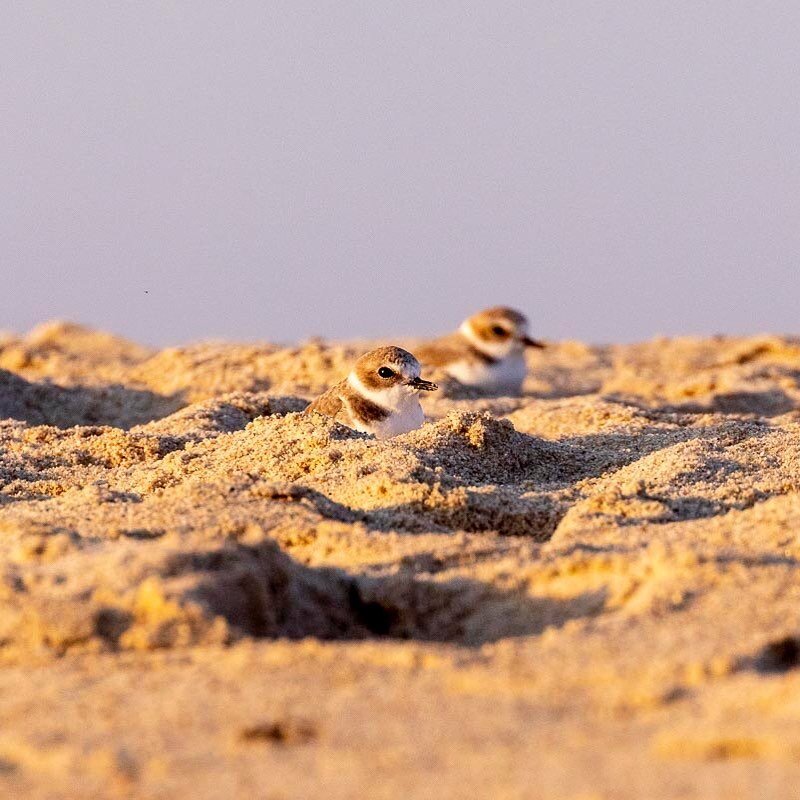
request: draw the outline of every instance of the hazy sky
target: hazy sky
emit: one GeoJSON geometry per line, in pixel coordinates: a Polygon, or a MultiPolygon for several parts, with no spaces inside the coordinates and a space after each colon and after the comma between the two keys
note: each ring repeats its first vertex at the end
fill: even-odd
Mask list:
{"type": "Polygon", "coordinates": [[[75,319],[156,344],[203,338],[295,340],[316,334],[337,337],[425,334],[451,328],[470,310],[502,301],[529,312],[536,336],[602,341],[687,332],[800,331],[800,3],[725,0],[492,2],[390,1],[81,2],[0,0],[0,328],[23,330],[48,317],[75,319]]]}

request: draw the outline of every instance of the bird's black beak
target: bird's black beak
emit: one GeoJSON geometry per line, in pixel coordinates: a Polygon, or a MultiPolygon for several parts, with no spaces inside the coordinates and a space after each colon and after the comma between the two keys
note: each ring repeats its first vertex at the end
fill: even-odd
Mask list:
{"type": "Polygon", "coordinates": [[[527,347],[531,347],[541,349],[545,348],[546,346],[543,342],[533,339],[526,335],[519,338],[519,340],[523,345],[527,347]]]}
{"type": "Polygon", "coordinates": [[[434,383],[422,379],[418,377],[409,380],[406,384],[419,391],[434,391],[438,389],[438,386],[434,383]]]}

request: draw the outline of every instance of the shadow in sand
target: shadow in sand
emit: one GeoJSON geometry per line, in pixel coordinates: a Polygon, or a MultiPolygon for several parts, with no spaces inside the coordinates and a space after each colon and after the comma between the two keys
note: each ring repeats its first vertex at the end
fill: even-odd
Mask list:
{"type": "Polygon", "coordinates": [[[790,396],[780,389],[770,389],[761,391],[739,391],[716,394],[705,403],[691,402],[669,406],[669,410],[685,413],[716,413],[770,417],[782,415],[798,408],[797,403],[790,396]]]}
{"type": "Polygon", "coordinates": [[[144,389],[137,389],[117,384],[90,386],[64,387],[48,381],[29,381],[5,370],[0,370],[0,419],[17,419],[33,425],[48,425],[65,428],[81,425],[108,425],[125,429],[170,415],[186,404],[180,395],[163,395],[144,389]]]}
{"type": "Polygon", "coordinates": [[[740,666],[766,674],[775,673],[783,673],[800,667],[800,638],[791,635],[779,638],[769,642],[758,652],[752,656],[743,660],[740,666]]]}
{"type": "Polygon", "coordinates": [[[766,423],[750,420],[732,420],[706,427],[680,427],[666,428],[655,425],[642,427],[631,433],[624,432],[598,433],[561,439],[559,443],[573,448],[580,479],[600,476],[633,463],[652,454],[679,444],[699,439],[711,442],[723,442],[727,445],[739,443],[751,438],[766,436],[773,430],[766,423]]]}
{"type": "Polygon", "coordinates": [[[445,642],[474,646],[508,637],[539,634],[547,627],[559,627],[573,619],[592,617],[602,612],[606,599],[603,591],[589,592],[570,598],[532,597],[521,591],[505,591],[475,580],[462,578],[440,581],[407,571],[389,576],[351,574],[336,568],[303,566],[269,540],[255,546],[227,545],[221,549],[174,556],[164,575],[185,580],[188,573],[195,573],[196,583],[184,596],[185,601],[200,605],[208,615],[223,617],[239,636],[342,639],[385,638],[445,642]]]}
{"type": "Polygon", "coordinates": [[[537,494],[526,498],[524,489],[511,487],[484,487],[479,491],[467,487],[457,504],[430,505],[420,502],[388,505],[366,510],[356,508],[333,500],[323,493],[310,487],[292,483],[258,487],[258,497],[301,504],[312,509],[322,517],[346,523],[360,522],[370,530],[380,532],[402,531],[412,533],[439,531],[496,532],[502,535],[519,535],[545,541],[551,536],[567,509],[567,505],[546,494],[537,494]]]}

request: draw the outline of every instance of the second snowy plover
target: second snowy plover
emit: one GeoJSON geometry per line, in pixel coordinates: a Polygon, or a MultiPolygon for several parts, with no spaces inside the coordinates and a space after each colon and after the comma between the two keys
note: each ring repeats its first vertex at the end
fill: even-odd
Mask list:
{"type": "Polygon", "coordinates": [[[356,430],[372,434],[382,440],[420,427],[425,420],[418,396],[420,391],[432,391],[438,388],[435,384],[420,378],[420,363],[411,353],[395,345],[373,350],[359,357],[347,378],[331,388],[310,404],[304,413],[317,412],[333,418],[356,430]]]}
{"type": "Polygon", "coordinates": [[[526,347],[544,348],[544,344],[528,336],[528,321],[524,315],[508,307],[492,307],[467,318],[456,332],[414,348],[422,365],[441,369],[463,385],[493,392],[515,394],[520,392],[526,373],[524,351],[526,347]]]}

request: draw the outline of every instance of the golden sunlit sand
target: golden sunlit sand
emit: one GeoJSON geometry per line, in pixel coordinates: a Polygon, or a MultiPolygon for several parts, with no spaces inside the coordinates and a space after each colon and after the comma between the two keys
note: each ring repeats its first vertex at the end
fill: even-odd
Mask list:
{"type": "Polygon", "coordinates": [[[0,336],[0,720],[0,793],[3,797],[514,798],[668,798],[789,797],[800,779],[800,432],[800,342],[783,337],[680,339],[600,348],[567,341],[532,354],[524,396],[489,399],[467,393],[433,373],[443,390],[422,400],[430,423],[392,440],[376,441],[323,417],[300,415],[309,400],[341,378],[369,343],[274,345],[197,344],[158,352],[74,325],[51,323],[23,337],[0,336]]]}

